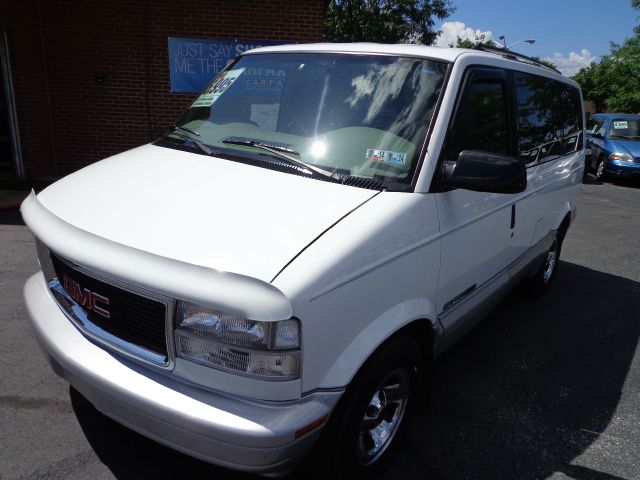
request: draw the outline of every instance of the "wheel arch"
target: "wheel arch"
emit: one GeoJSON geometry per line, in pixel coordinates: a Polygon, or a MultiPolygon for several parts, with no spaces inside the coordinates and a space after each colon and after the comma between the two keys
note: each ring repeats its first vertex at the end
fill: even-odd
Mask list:
{"type": "MultiPolygon", "coordinates": [[[[416,341],[420,350],[422,358],[422,370],[428,378],[430,371],[430,366],[434,355],[434,345],[437,333],[436,322],[426,317],[420,317],[412,320],[404,324],[379,340],[366,356],[363,356],[358,364],[342,382],[347,389],[351,384],[357,380],[358,376],[362,374],[375,356],[390,342],[404,335],[416,341]]],[[[330,372],[327,376],[331,376],[330,372]]]]}
{"type": "Polygon", "coordinates": [[[567,233],[572,220],[572,211],[568,211],[564,216],[558,227],[558,237],[561,243],[563,242],[565,237],[567,233]]]}
{"type": "Polygon", "coordinates": [[[575,215],[576,207],[569,202],[566,202],[563,207],[558,214],[553,224],[553,230],[556,230],[558,233],[558,237],[561,243],[563,241],[575,215]]]}

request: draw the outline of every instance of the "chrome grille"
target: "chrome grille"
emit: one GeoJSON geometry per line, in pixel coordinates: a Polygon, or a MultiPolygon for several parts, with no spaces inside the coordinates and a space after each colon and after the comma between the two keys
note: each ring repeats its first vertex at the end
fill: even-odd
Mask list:
{"type": "Polygon", "coordinates": [[[169,356],[166,328],[170,301],[151,297],[115,284],[107,278],[89,271],[50,251],[39,241],[38,252],[41,265],[53,296],[66,315],[87,335],[120,350],[156,364],[167,365],[169,356]]]}

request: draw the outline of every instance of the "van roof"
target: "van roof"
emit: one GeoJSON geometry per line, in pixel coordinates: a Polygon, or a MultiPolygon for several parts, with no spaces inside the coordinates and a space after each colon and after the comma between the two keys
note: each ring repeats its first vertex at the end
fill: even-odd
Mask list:
{"type": "Polygon", "coordinates": [[[374,53],[416,56],[442,60],[453,62],[460,54],[472,51],[468,49],[450,48],[435,47],[411,44],[386,44],[363,42],[357,42],[353,43],[322,43],[300,44],[292,44],[262,47],[250,51],[246,53],[287,52],[295,51],[314,52],[334,52],[357,53],[374,53]]]}
{"type": "Polygon", "coordinates": [[[388,54],[402,56],[412,56],[454,62],[460,55],[473,55],[479,58],[495,59],[496,57],[501,58],[506,62],[520,65],[525,64],[542,70],[548,75],[554,76],[563,81],[574,84],[571,80],[550,68],[537,63],[533,59],[517,60],[518,54],[514,52],[505,51],[503,55],[498,49],[486,51],[475,49],[439,47],[410,44],[386,44],[363,42],[353,43],[327,43],[291,44],[262,47],[251,50],[244,54],[276,52],[323,52],[388,54]],[[505,56],[513,53],[514,57],[505,56]]]}

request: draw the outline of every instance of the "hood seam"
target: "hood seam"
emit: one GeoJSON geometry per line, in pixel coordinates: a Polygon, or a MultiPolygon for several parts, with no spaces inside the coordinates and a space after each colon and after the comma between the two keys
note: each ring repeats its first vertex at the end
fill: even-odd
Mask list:
{"type": "Polygon", "coordinates": [[[383,192],[379,191],[373,195],[354,207],[343,215],[321,232],[306,245],[287,262],[276,274],[269,283],[272,284],[285,269],[292,263],[307,249],[312,245],[327,232],[349,215],[366,203],[368,202],[383,192]]]}

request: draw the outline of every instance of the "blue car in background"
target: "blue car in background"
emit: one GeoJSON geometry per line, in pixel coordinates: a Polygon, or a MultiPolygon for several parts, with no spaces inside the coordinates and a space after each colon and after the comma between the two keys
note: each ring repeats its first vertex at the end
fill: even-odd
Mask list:
{"type": "Polygon", "coordinates": [[[586,159],[586,171],[594,171],[596,179],[602,180],[617,178],[633,178],[640,179],[640,115],[624,114],[596,114],[588,121],[586,135],[587,139],[588,153],[586,159]]]}

